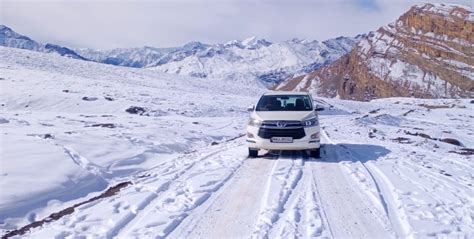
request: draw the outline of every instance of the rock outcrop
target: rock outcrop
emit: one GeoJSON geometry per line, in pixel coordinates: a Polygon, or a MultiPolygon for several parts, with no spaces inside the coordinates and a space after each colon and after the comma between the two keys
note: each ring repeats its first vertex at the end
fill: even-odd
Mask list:
{"type": "Polygon", "coordinates": [[[395,22],[370,33],[349,53],[333,63],[313,72],[289,80],[276,87],[277,90],[287,90],[310,91],[319,96],[358,100],[369,100],[377,98],[401,96],[406,97],[433,98],[455,98],[474,97],[474,15],[471,8],[459,5],[443,4],[426,4],[413,7],[395,22]]]}

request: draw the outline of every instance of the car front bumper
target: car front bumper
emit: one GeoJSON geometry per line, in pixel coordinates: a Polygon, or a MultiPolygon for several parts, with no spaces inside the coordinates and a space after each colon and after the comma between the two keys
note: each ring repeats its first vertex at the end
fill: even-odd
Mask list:
{"type": "Polygon", "coordinates": [[[247,135],[246,140],[249,148],[254,149],[277,150],[310,150],[320,148],[320,130],[319,126],[304,128],[305,134],[304,138],[298,139],[293,139],[293,143],[275,143],[270,141],[272,140],[259,137],[259,127],[253,126],[247,126],[247,135]],[[313,136],[317,133],[317,137],[313,136]]]}

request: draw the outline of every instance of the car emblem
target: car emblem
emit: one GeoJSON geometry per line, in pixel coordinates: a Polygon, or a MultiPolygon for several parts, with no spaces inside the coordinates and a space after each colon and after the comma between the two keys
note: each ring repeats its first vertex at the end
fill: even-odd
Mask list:
{"type": "Polygon", "coordinates": [[[286,123],[281,121],[278,121],[276,124],[276,125],[278,128],[282,128],[286,127],[286,123]]]}

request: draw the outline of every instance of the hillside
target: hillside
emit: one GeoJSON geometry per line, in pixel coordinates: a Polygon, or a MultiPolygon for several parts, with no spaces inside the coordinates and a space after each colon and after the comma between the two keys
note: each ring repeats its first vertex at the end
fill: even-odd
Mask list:
{"type": "Polygon", "coordinates": [[[377,238],[442,237],[469,238],[474,232],[472,213],[474,192],[472,188],[474,142],[472,124],[474,105],[470,100],[428,100],[401,98],[382,99],[366,102],[318,98],[318,103],[326,108],[320,114],[322,159],[312,159],[303,151],[262,151],[259,158],[247,158],[247,145],[243,137],[248,117],[247,106],[256,102],[262,90],[236,83],[159,73],[153,70],[113,66],[20,49],[0,47],[0,88],[5,89],[0,96],[0,163],[0,233],[4,239],[16,236],[36,238],[92,237],[97,238],[148,238],[152,237],[191,238],[253,237],[258,238],[315,238],[377,238]]]}
{"type": "Polygon", "coordinates": [[[378,98],[398,96],[428,98],[447,98],[474,97],[474,21],[471,8],[465,6],[440,4],[426,4],[413,7],[396,21],[371,33],[364,39],[348,54],[332,64],[311,73],[294,78],[275,87],[280,90],[304,90],[312,91],[317,95],[329,97],[339,97],[343,99],[367,100],[378,98]]]}
{"type": "Polygon", "coordinates": [[[28,37],[15,32],[10,28],[4,25],[0,25],[0,46],[15,48],[24,49],[41,52],[58,54],[59,55],[76,59],[86,60],[85,58],[79,55],[71,49],[57,45],[49,43],[43,44],[35,41],[28,37]]]}

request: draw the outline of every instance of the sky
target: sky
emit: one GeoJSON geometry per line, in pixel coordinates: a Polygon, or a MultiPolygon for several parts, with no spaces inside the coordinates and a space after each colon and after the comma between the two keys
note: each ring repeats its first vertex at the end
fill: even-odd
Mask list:
{"type": "MultiPolygon", "coordinates": [[[[198,41],[206,43],[223,43],[236,39],[243,39],[253,36],[275,42],[296,38],[314,40],[323,40],[340,36],[351,36],[376,30],[380,27],[394,21],[412,6],[427,1],[411,0],[154,0],[27,0],[0,0],[0,22],[17,32],[40,42],[57,44],[73,48],[85,48],[106,49],[148,46],[159,47],[181,46],[191,41],[198,41]]],[[[437,0],[429,2],[445,2],[471,5],[474,0],[437,0]]]]}

